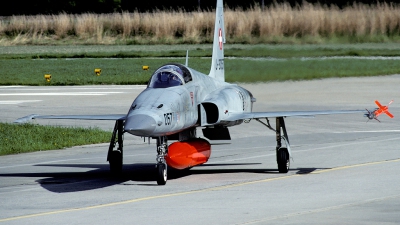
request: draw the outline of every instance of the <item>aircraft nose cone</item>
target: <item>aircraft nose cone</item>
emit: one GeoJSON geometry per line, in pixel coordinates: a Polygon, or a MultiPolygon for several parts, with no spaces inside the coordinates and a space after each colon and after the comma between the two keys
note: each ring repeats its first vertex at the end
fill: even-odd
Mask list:
{"type": "Polygon", "coordinates": [[[125,132],[138,136],[152,136],[153,132],[155,129],[157,124],[154,118],[150,116],[142,114],[137,114],[139,115],[134,115],[128,116],[125,122],[125,132]]]}

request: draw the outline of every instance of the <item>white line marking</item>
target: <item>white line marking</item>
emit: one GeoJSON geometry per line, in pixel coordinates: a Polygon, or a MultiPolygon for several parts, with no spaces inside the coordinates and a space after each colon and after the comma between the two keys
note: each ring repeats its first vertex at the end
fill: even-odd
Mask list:
{"type": "Polygon", "coordinates": [[[11,88],[22,88],[27,86],[0,86],[0,89],[11,88]]]}
{"type": "Polygon", "coordinates": [[[0,101],[0,104],[17,104],[26,103],[30,103],[42,101],[43,100],[3,100],[5,101],[0,101]]]}
{"type": "Polygon", "coordinates": [[[147,85],[133,85],[131,86],[105,86],[107,87],[102,86],[96,87],[98,86],[90,87],[86,86],[82,87],[65,87],[61,86],[55,87],[49,87],[43,88],[39,87],[37,88],[33,88],[30,86],[0,86],[0,90],[3,89],[9,91],[11,87],[12,88],[16,89],[14,90],[34,91],[50,91],[71,90],[108,90],[112,89],[123,90],[146,89],[147,85]]]}
{"type": "Polygon", "coordinates": [[[400,130],[381,130],[369,131],[366,130],[362,131],[351,131],[335,132],[331,132],[336,134],[347,133],[379,133],[394,132],[400,132],[400,130]]]}
{"type": "Polygon", "coordinates": [[[55,92],[53,93],[11,93],[1,94],[0,92],[0,96],[73,96],[92,95],[96,95],[100,96],[101,95],[116,94],[125,93],[123,92],[58,92],[60,93],[55,92]]]}
{"type": "MultiPolygon", "coordinates": [[[[238,60],[262,61],[281,61],[298,60],[305,61],[318,60],[322,61],[323,60],[343,59],[356,60],[400,60],[400,57],[396,56],[392,57],[376,56],[324,56],[322,57],[297,57],[285,58],[265,57],[225,57],[225,59],[238,60]]],[[[207,57],[201,57],[204,58],[209,58],[207,57]]]]}

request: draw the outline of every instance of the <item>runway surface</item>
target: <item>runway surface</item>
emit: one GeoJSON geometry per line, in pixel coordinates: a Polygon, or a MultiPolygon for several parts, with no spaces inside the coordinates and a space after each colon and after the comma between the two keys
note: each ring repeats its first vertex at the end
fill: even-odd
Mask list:
{"type": "MultiPolygon", "coordinates": [[[[382,115],[381,122],[367,120],[362,114],[327,116],[318,116],[314,118],[286,118],[286,124],[292,146],[293,160],[288,174],[278,174],[275,157],[275,134],[256,121],[230,128],[233,141],[213,142],[212,155],[208,163],[185,171],[169,171],[169,179],[166,186],[157,186],[155,179],[155,163],[156,155],[155,142],[148,143],[137,137],[125,135],[124,171],[121,177],[111,177],[106,160],[108,144],[82,146],[66,149],[0,157],[0,222],[7,224],[175,224],[400,224],[400,112],[399,75],[375,77],[328,79],[323,80],[241,85],[253,93],[257,100],[253,111],[348,109],[375,109],[374,99],[384,104],[395,99],[389,109],[395,116],[394,120],[382,115]]],[[[143,90],[144,86],[85,86],[63,87],[29,87],[1,86],[0,91],[0,122],[11,122],[20,117],[32,114],[102,114],[125,113],[136,96],[143,90]]],[[[95,121],[37,120],[41,124],[95,127],[111,131],[114,121],[95,121]]]]}

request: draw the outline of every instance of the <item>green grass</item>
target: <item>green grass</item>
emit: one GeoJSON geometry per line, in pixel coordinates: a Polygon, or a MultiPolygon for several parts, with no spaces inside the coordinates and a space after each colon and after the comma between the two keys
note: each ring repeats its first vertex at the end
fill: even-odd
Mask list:
{"type": "Polygon", "coordinates": [[[324,60],[314,59],[310,60],[292,59],[284,60],[262,61],[240,60],[239,59],[225,61],[225,67],[230,69],[229,70],[226,75],[226,80],[229,82],[245,83],[250,82],[287,81],[285,80],[302,80],[319,79],[335,77],[365,76],[386,75],[400,73],[399,60],[380,60],[358,59],[334,59],[324,60]]]}
{"type": "MultiPolygon", "coordinates": [[[[189,66],[199,71],[208,74],[210,67],[211,45],[181,45],[173,46],[167,45],[145,46],[141,45],[129,46],[16,46],[0,47],[0,85],[78,85],[101,84],[146,84],[154,70],[165,63],[173,62],[184,63],[185,50],[190,49],[189,66]],[[51,82],[45,82],[44,74],[52,74],[51,82]],[[99,68],[103,70],[100,76],[95,76],[94,68],[99,68]],[[143,65],[149,65],[151,70],[145,71],[141,70],[143,65]]],[[[330,77],[365,76],[382,75],[400,73],[397,64],[398,60],[376,60],[355,58],[339,59],[329,58],[321,59],[321,57],[346,56],[400,56],[400,45],[391,43],[369,43],[365,44],[348,44],[294,45],[242,45],[238,44],[225,46],[225,65],[227,82],[263,82],[272,81],[317,79],[330,77]],[[301,60],[305,57],[312,57],[307,60],[301,60]],[[238,59],[242,57],[248,57],[245,59],[238,59]],[[252,60],[247,58],[257,58],[252,60]]]]}
{"type": "MultiPolygon", "coordinates": [[[[88,59],[87,58],[70,60],[62,59],[55,59],[33,60],[29,59],[9,60],[0,60],[0,85],[80,85],[103,84],[146,84],[150,77],[153,71],[161,65],[170,62],[184,62],[184,58],[176,59],[141,59],[88,59]],[[51,82],[46,82],[44,78],[44,74],[52,74],[51,82]],[[101,68],[102,72],[100,76],[96,76],[94,72],[94,68],[101,68]],[[142,70],[143,65],[149,65],[151,70],[146,71],[142,70]]],[[[366,76],[394,74],[400,73],[399,60],[344,59],[323,59],[313,58],[305,60],[300,58],[278,59],[239,59],[225,59],[226,79],[229,82],[260,82],[294,80],[300,80],[319,79],[331,77],[366,76]]],[[[192,58],[189,62],[189,66],[203,73],[208,73],[210,66],[210,59],[206,58],[192,58]]]]}
{"type": "MultiPolygon", "coordinates": [[[[212,52],[211,44],[199,44],[195,45],[125,45],[109,46],[105,45],[55,46],[0,46],[0,59],[36,59],[59,58],[127,58],[160,57],[185,57],[186,50],[189,50],[189,57],[210,57],[212,52]]],[[[366,43],[362,44],[333,44],[293,45],[287,44],[273,45],[261,44],[255,45],[233,44],[227,44],[224,46],[225,52],[225,56],[246,57],[275,57],[280,58],[303,57],[340,56],[400,56],[400,45],[395,43],[366,43]]]]}
{"type": "Polygon", "coordinates": [[[0,123],[0,155],[16,154],[21,153],[44,150],[61,149],[74,146],[109,142],[111,137],[111,132],[103,131],[99,129],[93,128],[86,129],[82,128],[68,128],[56,126],[45,126],[30,124],[18,124],[0,123]]]}
{"type": "MultiPolygon", "coordinates": [[[[71,60],[65,59],[55,59],[33,60],[29,59],[9,60],[0,60],[1,75],[0,85],[78,85],[101,84],[145,84],[149,79],[153,70],[165,63],[173,61],[169,59],[85,59],[75,59],[71,60]],[[52,78],[50,82],[46,82],[44,78],[44,74],[51,74],[52,78]],[[94,72],[95,68],[100,68],[102,71],[100,76],[96,76],[94,72]],[[151,70],[144,71],[142,68],[143,65],[148,65],[151,70]]],[[[181,62],[185,61],[182,58],[181,62]]]]}

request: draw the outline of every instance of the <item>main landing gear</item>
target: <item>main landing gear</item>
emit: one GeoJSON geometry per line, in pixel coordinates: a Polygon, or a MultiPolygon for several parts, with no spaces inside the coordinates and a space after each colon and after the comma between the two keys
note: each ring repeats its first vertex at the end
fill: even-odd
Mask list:
{"type": "Polygon", "coordinates": [[[168,152],[168,150],[167,137],[163,136],[157,138],[157,162],[156,166],[157,172],[157,184],[160,185],[165,185],[167,181],[167,165],[165,160],[165,156],[168,152]]]}
{"type": "Polygon", "coordinates": [[[284,120],[283,117],[277,117],[276,120],[276,129],[273,129],[269,122],[268,118],[266,118],[267,122],[267,123],[262,122],[261,120],[257,119],[256,120],[264,125],[276,133],[276,139],[277,143],[276,150],[276,157],[278,168],[279,173],[286,173],[289,171],[290,165],[290,159],[291,155],[289,139],[287,133],[284,120]],[[282,139],[285,143],[287,147],[282,147],[282,139]],[[282,134],[283,131],[283,136],[282,134]]]}
{"type": "Polygon", "coordinates": [[[122,172],[123,160],[123,140],[124,124],[124,120],[116,120],[112,136],[110,143],[108,152],[107,161],[108,161],[110,166],[110,170],[112,174],[117,175],[121,173],[122,172]],[[117,149],[114,148],[117,146],[117,149]]]}

